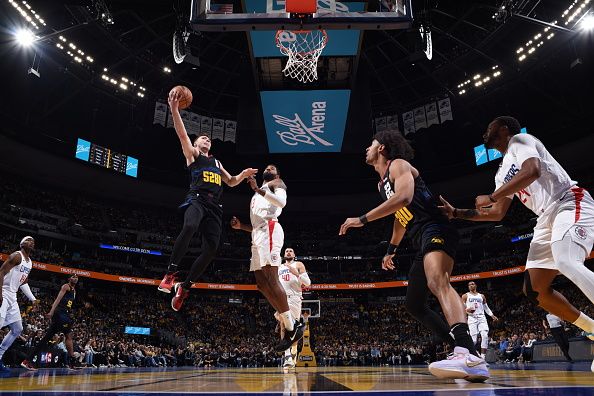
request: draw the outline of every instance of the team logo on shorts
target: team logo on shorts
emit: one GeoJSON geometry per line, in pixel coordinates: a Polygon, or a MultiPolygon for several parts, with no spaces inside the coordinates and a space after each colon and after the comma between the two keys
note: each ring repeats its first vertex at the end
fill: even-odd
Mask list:
{"type": "Polygon", "coordinates": [[[581,226],[576,226],[574,229],[575,233],[579,239],[585,240],[587,237],[587,232],[585,228],[581,226]]]}
{"type": "Polygon", "coordinates": [[[444,239],[440,237],[434,237],[431,239],[431,243],[440,244],[444,244],[444,239]]]}
{"type": "Polygon", "coordinates": [[[271,255],[271,259],[273,262],[278,260],[279,258],[279,257],[276,253],[271,255]]]}

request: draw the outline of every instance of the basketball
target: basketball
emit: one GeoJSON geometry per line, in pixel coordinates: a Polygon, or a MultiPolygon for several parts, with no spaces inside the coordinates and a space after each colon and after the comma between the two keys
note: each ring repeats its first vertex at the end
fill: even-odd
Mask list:
{"type": "Polygon", "coordinates": [[[172,88],[169,94],[170,96],[174,91],[178,92],[180,97],[179,102],[179,109],[182,110],[187,108],[191,105],[193,98],[192,91],[191,93],[190,89],[185,86],[184,86],[179,85],[172,88]]]}

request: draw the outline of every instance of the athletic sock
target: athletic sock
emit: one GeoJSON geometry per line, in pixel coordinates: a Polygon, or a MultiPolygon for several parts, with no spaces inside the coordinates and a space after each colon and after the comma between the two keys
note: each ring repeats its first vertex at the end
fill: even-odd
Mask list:
{"type": "Polygon", "coordinates": [[[469,353],[479,357],[474,344],[470,335],[469,328],[467,323],[456,323],[451,326],[451,333],[455,340],[455,345],[461,347],[468,349],[469,353]]]}
{"type": "Polygon", "coordinates": [[[294,322],[295,320],[292,315],[290,311],[287,311],[280,314],[286,330],[289,331],[293,331],[294,329],[294,322]]]}
{"type": "Polygon", "coordinates": [[[170,263],[167,269],[167,273],[173,273],[177,271],[177,264],[171,263],[170,263]]]}
{"type": "Polygon", "coordinates": [[[586,315],[582,312],[580,312],[580,316],[573,322],[574,325],[580,328],[589,333],[594,334],[594,320],[586,315]]]}
{"type": "Polygon", "coordinates": [[[292,356],[291,352],[291,348],[287,348],[289,349],[285,350],[285,354],[284,352],[285,357],[290,357],[292,356]]]}

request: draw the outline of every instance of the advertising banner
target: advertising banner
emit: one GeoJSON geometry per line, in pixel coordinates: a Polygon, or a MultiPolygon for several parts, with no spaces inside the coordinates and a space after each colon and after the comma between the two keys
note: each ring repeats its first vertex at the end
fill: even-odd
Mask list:
{"type": "Polygon", "coordinates": [[[336,152],[340,152],[344,135],[350,96],[350,90],[312,90],[310,91],[264,91],[260,93],[270,153],[336,152]]]}
{"type": "MultiPolygon", "coordinates": [[[[328,41],[326,47],[321,56],[355,56],[358,51],[360,31],[356,30],[328,30],[328,41]]],[[[276,31],[251,31],[250,35],[254,57],[283,57],[276,45],[276,31]]],[[[285,1],[281,0],[271,0],[271,9],[267,9],[267,0],[245,0],[246,13],[284,12],[285,8],[285,1]]],[[[365,10],[365,2],[336,2],[336,12],[359,12],[365,10]]],[[[318,7],[324,10],[331,10],[332,2],[328,0],[318,0],[318,7]]],[[[296,35],[289,33],[283,35],[284,41],[297,40],[296,35]]]]}

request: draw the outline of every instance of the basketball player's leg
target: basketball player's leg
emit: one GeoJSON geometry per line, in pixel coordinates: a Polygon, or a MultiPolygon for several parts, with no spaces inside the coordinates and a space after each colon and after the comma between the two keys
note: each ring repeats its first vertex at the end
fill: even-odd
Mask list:
{"type": "Polygon", "coordinates": [[[484,320],[479,322],[478,327],[481,337],[481,346],[480,344],[481,352],[481,356],[484,358],[488,348],[489,340],[489,335],[488,337],[489,329],[488,324],[486,321],[486,317],[484,320]]]}
{"type": "Polygon", "coordinates": [[[424,255],[424,267],[428,283],[428,286],[432,293],[438,300],[454,337],[457,346],[465,348],[472,354],[478,356],[476,349],[470,334],[467,322],[467,317],[462,300],[450,283],[450,275],[453,268],[454,262],[453,258],[445,252],[441,250],[433,250],[424,255]]]}
{"type": "Polygon", "coordinates": [[[178,264],[187,252],[191,239],[199,229],[202,219],[204,216],[204,209],[198,204],[191,204],[185,209],[184,216],[184,220],[182,229],[175,241],[170,261],[170,267],[174,266],[169,270],[173,271],[177,270],[177,266],[178,264]]]}
{"type": "MultiPolygon", "coordinates": [[[[258,289],[277,312],[281,312],[279,306],[277,305],[273,295],[269,287],[269,283],[267,278],[261,268],[260,270],[255,270],[254,273],[255,278],[258,289]]],[[[282,324],[282,319],[281,322],[282,324]]]]}
{"type": "Polygon", "coordinates": [[[468,322],[469,330],[473,343],[476,345],[478,341],[479,328],[479,323],[476,319],[472,318],[471,320],[470,316],[468,322]]]}
{"type": "Polygon", "coordinates": [[[192,282],[196,282],[198,279],[214,259],[216,255],[222,232],[222,213],[216,213],[209,210],[205,215],[200,224],[199,228],[202,238],[201,253],[193,263],[185,280],[182,284],[182,287],[188,291],[191,287],[192,282]]]}
{"type": "Polygon", "coordinates": [[[175,274],[178,270],[178,266],[184,256],[187,252],[191,239],[199,229],[201,223],[204,216],[204,209],[198,204],[188,204],[184,212],[184,220],[182,229],[175,241],[166,274],[160,284],[158,290],[166,293],[170,293],[175,281],[175,274]]]}
{"type": "Polygon", "coordinates": [[[435,312],[428,306],[427,301],[430,292],[428,287],[423,264],[422,255],[419,255],[413,262],[408,275],[409,280],[406,292],[405,307],[407,311],[417,320],[427,328],[437,337],[443,342],[448,342],[452,348],[455,342],[450,334],[450,328],[440,315],[435,312]]]}
{"type": "Polygon", "coordinates": [[[53,317],[49,327],[46,332],[42,338],[34,348],[30,351],[25,360],[21,364],[21,366],[29,370],[36,370],[32,364],[33,358],[37,356],[42,350],[48,346],[51,339],[61,330],[62,326],[58,321],[58,317],[53,317]]]}
{"type": "Polygon", "coordinates": [[[9,331],[6,335],[2,341],[0,345],[0,369],[1,371],[3,366],[2,361],[4,354],[18,337],[22,333],[23,329],[22,321],[19,316],[18,320],[4,321],[0,317],[0,324],[3,328],[8,322],[9,331]]]}

